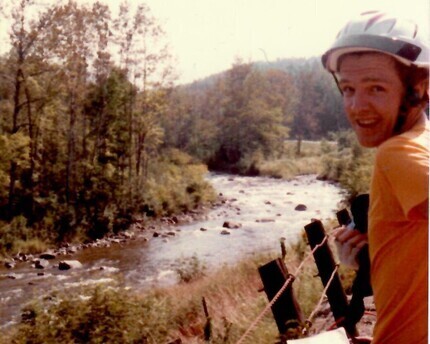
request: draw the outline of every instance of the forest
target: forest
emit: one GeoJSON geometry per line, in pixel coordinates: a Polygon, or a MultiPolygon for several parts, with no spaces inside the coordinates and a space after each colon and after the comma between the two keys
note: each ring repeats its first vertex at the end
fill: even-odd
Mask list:
{"type": "Polygon", "coordinates": [[[230,69],[186,85],[177,85],[174,63],[164,32],[146,4],[140,4],[134,12],[123,1],[116,15],[103,3],[96,1],[91,5],[81,5],[74,1],[41,7],[31,0],[19,0],[0,9],[1,20],[9,19],[9,50],[0,57],[0,232],[0,254],[25,250],[36,250],[41,242],[58,243],[75,240],[82,241],[95,239],[127,228],[137,213],[148,218],[166,216],[192,209],[215,198],[215,193],[203,178],[208,170],[257,175],[261,162],[282,157],[285,140],[321,140],[348,127],[342,112],[341,100],[332,77],[322,69],[319,58],[254,62],[234,61],[230,69]]]}

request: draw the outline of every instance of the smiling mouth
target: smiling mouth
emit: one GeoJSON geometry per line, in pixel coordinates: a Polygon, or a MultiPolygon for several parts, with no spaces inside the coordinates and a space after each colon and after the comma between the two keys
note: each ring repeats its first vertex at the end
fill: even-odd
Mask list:
{"type": "Polygon", "coordinates": [[[360,119],[356,121],[356,122],[359,127],[366,128],[373,128],[379,121],[376,119],[360,119]]]}

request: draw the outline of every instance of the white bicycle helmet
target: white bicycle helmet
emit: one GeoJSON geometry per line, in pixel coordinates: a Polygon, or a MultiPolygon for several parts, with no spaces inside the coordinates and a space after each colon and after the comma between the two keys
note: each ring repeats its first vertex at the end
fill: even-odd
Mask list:
{"type": "Polygon", "coordinates": [[[331,47],[322,57],[322,63],[327,70],[333,73],[338,72],[338,60],[341,55],[353,52],[370,51],[374,51],[388,54],[407,66],[414,66],[429,69],[429,49],[425,39],[422,38],[417,24],[410,20],[395,17],[385,13],[376,11],[362,13],[358,18],[351,21],[339,32],[334,43],[331,47]]]}

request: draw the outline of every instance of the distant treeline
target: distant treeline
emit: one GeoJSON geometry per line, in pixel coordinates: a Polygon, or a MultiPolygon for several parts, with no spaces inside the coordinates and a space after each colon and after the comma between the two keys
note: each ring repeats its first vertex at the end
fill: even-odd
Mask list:
{"type": "Polygon", "coordinates": [[[172,60],[164,42],[164,34],[146,5],[140,5],[134,12],[122,3],[116,18],[106,5],[96,2],[92,6],[78,4],[72,0],[66,4],[47,7],[34,16],[29,16],[33,1],[21,0],[0,10],[4,14],[9,14],[11,50],[0,58],[0,252],[17,250],[17,240],[27,242],[35,238],[53,242],[100,237],[109,232],[124,229],[132,222],[132,215],[162,216],[188,210],[213,198],[213,193],[204,180],[205,164],[214,169],[252,174],[254,161],[281,156],[285,139],[320,139],[346,126],[337,91],[330,77],[322,69],[317,59],[279,61],[267,64],[247,64],[237,60],[229,71],[186,86],[174,86],[174,73],[172,60]]]}
{"type": "Polygon", "coordinates": [[[236,61],[228,71],[191,84],[173,89],[169,97],[169,113],[163,122],[165,133],[165,144],[179,148],[204,161],[213,169],[243,172],[251,172],[256,161],[263,159],[277,158],[283,151],[285,139],[308,140],[319,140],[328,138],[329,134],[347,129],[347,122],[342,110],[340,95],[331,76],[323,70],[319,58],[310,59],[288,59],[270,63],[257,63],[253,64],[236,61]]]}

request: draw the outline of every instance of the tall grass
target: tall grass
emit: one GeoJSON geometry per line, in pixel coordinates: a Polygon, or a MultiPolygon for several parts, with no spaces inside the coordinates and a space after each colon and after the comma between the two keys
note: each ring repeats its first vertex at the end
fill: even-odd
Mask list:
{"type": "Polygon", "coordinates": [[[374,150],[366,149],[361,147],[352,131],[345,131],[334,134],[331,141],[327,141],[315,142],[305,141],[301,143],[300,154],[297,154],[297,142],[291,141],[285,142],[284,153],[280,158],[268,160],[261,159],[256,163],[257,169],[261,175],[277,178],[291,179],[298,175],[315,174],[321,179],[337,182],[348,192],[351,198],[359,194],[368,192],[370,183],[372,167],[374,155],[374,150]]]}
{"type": "Polygon", "coordinates": [[[286,141],[284,144],[283,154],[279,158],[266,160],[261,158],[256,165],[261,175],[286,179],[292,179],[298,175],[315,174],[320,175],[324,170],[324,161],[323,157],[326,153],[324,148],[328,146],[331,150],[336,149],[336,142],[320,141],[322,142],[303,141],[300,145],[300,153],[297,148],[298,143],[295,141],[286,141]]]}

